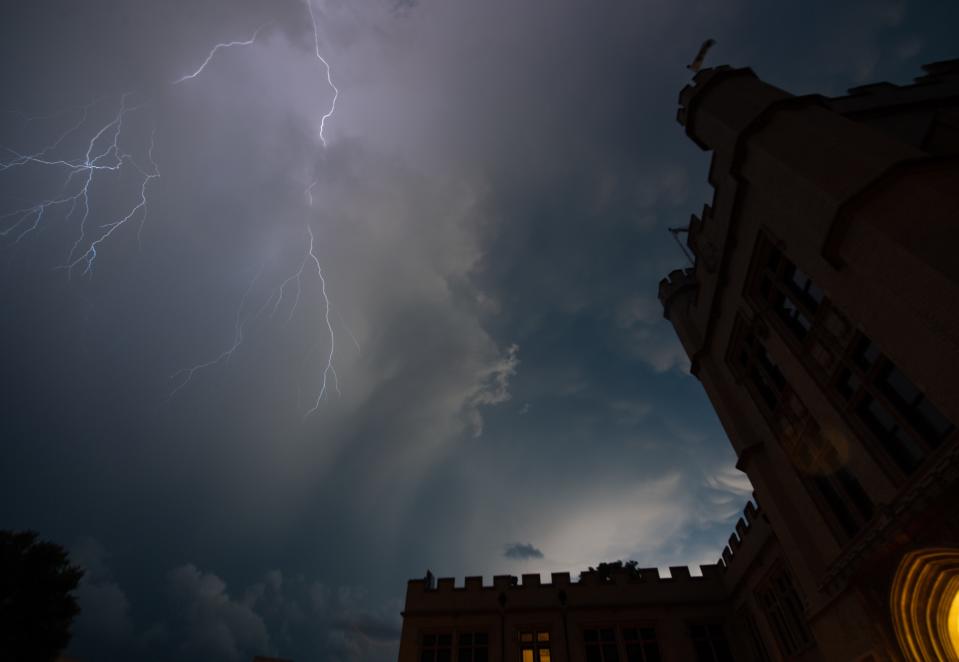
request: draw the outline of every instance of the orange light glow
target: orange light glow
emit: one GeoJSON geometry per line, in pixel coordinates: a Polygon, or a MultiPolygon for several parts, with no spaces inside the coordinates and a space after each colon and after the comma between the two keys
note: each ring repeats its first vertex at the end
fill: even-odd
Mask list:
{"type": "Polygon", "coordinates": [[[910,662],[925,662],[929,660],[942,660],[952,662],[959,662],[959,549],[938,548],[909,552],[902,560],[894,578],[890,599],[891,614],[896,635],[905,658],[910,662]]]}

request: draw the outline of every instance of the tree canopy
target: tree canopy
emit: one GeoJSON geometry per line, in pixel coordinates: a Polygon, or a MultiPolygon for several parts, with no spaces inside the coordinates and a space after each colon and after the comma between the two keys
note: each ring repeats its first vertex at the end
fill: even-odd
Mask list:
{"type": "Polygon", "coordinates": [[[21,662],[51,662],[67,646],[71,636],[70,628],[74,617],[81,611],[73,594],[84,573],[79,566],[71,565],[67,551],[59,545],[52,542],[39,540],[36,531],[0,531],[0,659],[21,662]]]}

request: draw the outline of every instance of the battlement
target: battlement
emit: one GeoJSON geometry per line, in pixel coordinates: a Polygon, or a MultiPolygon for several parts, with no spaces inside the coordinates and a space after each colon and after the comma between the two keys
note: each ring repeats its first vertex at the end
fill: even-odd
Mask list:
{"type": "Polygon", "coordinates": [[[480,576],[466,576],[459,586],[455,578],[427,578],[409,580],[407,589],[406,611],[412,613],[438,613],[498,611],[510,608],[533,609],[549,609],[561,604],[582,607],[619,608],[688,603],[710,603],[724,601],[765,542],[769,527],[756,501],[749,501],[717,563],[698,566],[701,574],[693,575],[688,566],[669,566],[669,576],[662,576],[657,568],[642,568],[627,564],[615,564],[581,572],[577,581],[573,581],[569,572],[551,573],[548,582],[538,573],[516,575],[495,575],[489,584],[480,576]]]}
{"type": "Polygon", "coordinates": [[[955,59],[921,65],[925,74],[914,78],[913,84],[899,85],[887,82],[873,83],[850,88],[847,95],[825,100],[827,105],[833,110],[842,114],[852,115],[879,109],[885,111],[898,107],[923,104],[931,102],[953,99],[959,104],[959,59],[955,59]]]}
{"type": "Polygon", "coordinates": [[[717,563],[731,587],[736,584],[740,575],[749,567],[770,533],[770,528],[754,496],[752,501],[748,502],[743,511],[744,515],[736,523],[734,532],[730,536],[717,563]]]}
{"type": "Polygon", "coordinates": [[[674,270],[665,278],[660,281],[658,291],[658,297],[664,308],[664,317],[668,317],[668,309],[670,301],[676,296],[682,292],[688,290],[695,289],[697,283],[694,272],[692,268],[674,270]]]}
{"type": "Polygon", "coordinates": [[[656,567],[614,572],[604,577],[594,571],[581,573],[578,581],[572,581],[569,573],[552,573],[547,583],[539,574],[525,574],[520,577],[509,575],[494,576],[491,583],[485,583],[483,577],[466,577],[462,585],[456,585],[455,578],[439,578],[432,589],[425,578],[408,581],[406,613],[442,613],[498,611],[504,609],[546,609],[567,604],[580,607],[613,608],[695,602],[711,603],[723,600],[725,596],[723,578],[718,565],[700,566],[701,575],[693,576],[687,566],[669,567],[670,577],[662,577],[656,567]]]}
{"type": "Polygon", "coordinates": [[[679,108],[677,112],[677,120],[679,124],[685,127],[688,117],[687,112],[691,102],[696,95],[712,82],[714,78],[726,72],[739,71],[742,70],[734,70],[727,65],[723,65],[715,67],[702,69],[695,74],[691,82],[682,88],[679,95],[679,108]]]}

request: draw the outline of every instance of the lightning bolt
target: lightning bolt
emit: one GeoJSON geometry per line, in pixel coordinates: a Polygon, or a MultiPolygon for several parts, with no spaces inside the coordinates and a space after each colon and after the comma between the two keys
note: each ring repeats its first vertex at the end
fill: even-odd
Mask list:
{"type": "Polygon", "coordinates": [[[172,82],[173,85],[177,85],[189,80],[194,79],[200,75],[213,59],[217,52],[221,50],[238,46],[247,46],[251,45],[255,42],[260,31],[272,23],[271,21],[259,26],[248,40],[219,43],[213,46],[205,60],[193,73],[187,74],[172,82]]]}
{"type": "Polygon", "coordinates": [[[307,223],[307,230],[309,237],[309,256],[316,268],[317,274],[320,281],[322,297],[324,305],[324,320],[329,334],[330,344],[326,365],[322,373],[322,386],[312,408],[305,413],[306,419],[317,410],[327,391],[329,374],[332,374],[335,391],[340,395],[338,379],[334,364],[335,336],[330,317],[331,305],[327,290],[327,285],[320,262],[315,253],[313,230],[307,223]]]}
{"type": "Polygon", "coordinates": [[[169,399],[190,383],[197,373],[225,361],[228,362],[244,341],[244,330],[248,320],[243,320],[243,314],[250,296],[263,270],[262,264],[242,296],[238,306],[234,321],[233,339],[230,346],[213,359],[182,369],[171,375],[170,379],[179,382],[169,395],[169,399]]]}
{"type": "MultiPolygon", "coordinates": [[[[0,145],[0,175],[19,169],[33,168],[62,174],[54,194],[24,207],[0,214],[0,238],[13,237],[15,243],[37,230],[54,210],[62,210],[64,220],[76,222],[76,235],[65,261],[57,267],[71,275],[76,271],[90,275],[105,244],[127,224],[139,222],[137,241],[147,218],[151,187],[161,174],[154,154],[156,146],[156,128],[151,129],[148,147],[131,151],[125,122],[130,115],[145,106],[129,104],[132,93],[123,93],[115,112],[101,123],[91,125],[91,117],[99,107],[99,100],[82,107],[79,117],[49,143],[27,152],[0,145]],[[95,225],[95,200],[101,176],[134,173],[138,194],[135,201],[111,220],[95,225]],[[80,155],[61,156],[65,146],[78,141],[80,155]]],[[[170,398],[189,385],[198,374],[219,364],[228,363],[244,343],[249,325],[270,310],[270,318],[275,315],[286,299],[288,289],[296,287],[286,321],[293,320],[303,293],[303,280],[315,271],[319,284],[322,320],[329,338],[329,349],[322,368],[320,390],[304,418],[310,417],[333,389],[340,395],[338,376],[334,365],[335,341],[333,310],[323,269],[316,250],[316,238],[312,226],[306,222],[308,247],[294,272],[273,289],[268,299],[254,312],[249,312],[253,293],[263,271],[262,264],[241,298],[234,318],[232,342],[221,352],[211,359],[177,371],[169,378],[175,383],[170,398]]],[[[320,118],[319,140],[325,150],[330,145],[326,130],[336,111],[339,91],[333,80],[332,67],[321,51],[319,27],[312,0],[304,0],[309,14],[315,57],[321,64],[333,99],[320,118]]],[[[222,50],[253,45],[271,21],[258,26],[248,39],[216,43],[197,68],[169,83],[173,87],[198,79],[222,50]]],[[[78,110],[74,109],[43,116],[30,116],[14,111],[4,111],[22,118],[25,123],[62,117],[78,110]]],[[[314,204],[313,190],[320,183],[318,178],[304,191],[310,206],[314,204]]],[[[349,327],[340,319],[358,351],[359,344],[349,327]]],[[[310,352],[324,342],[322,337],[310,352]]]]}
{"type": "Polygon", "coordinates": [[[315,53],[316,57],[324,65],[328,85],[332,89],[334,94],[329,110],[322,116],[321,120],[319,136],[323,147],[327,148],[327,141],[325,135],[325,130],[326,122],[332,117],[335,112],[339,91],[332,79],[331,67],[328,61],[321,55],[319,40],[319,32],[315,14],[313,9],[312,0],[305,0],[309,13],[313,30],[315,53]]]}
{"type": "Polygon", "coordinates": [[[151,182],[160,176],[153,154],[155,143],[155,129],[152,134],[146,156],[148,166],[144,167],[133,154],[121,149],[124,120],[128,114],[139,110],[143,106],[127,106],[128,92],[121,96],[118,110],[110,120],[98,128],[88,140],[83,156],[72,158],[57,158],[53,156],[67,139],[77,133],[87,124],[90,112],[97,102],[86,105],[78,122],[69,127],[53,142],[32,153],[26,154],[9,147],[2,148],[13,157],[0,163],[0,173],[28,166],[63,171],[65,175],[56,194],[29,206],[0,215],[0,223],[13,219],[0,230],[0,238],[16,233],[15,244],[39,228],[44,218],[52,209],[68,205],[64,218],[69,222],[79,210],[78,235],[64,264],[59,266],[70,273],[81,264],[85,275],[94,267],[98,246],[124,225],[139,216],[142,223],[145,219],[147,208],[147,190],[151,182]],[[94,239],[87,244],[87,224],[91,211],[91,192],[98,174],[119,172],[126,167],[134,169],[141,176],[139,201],[122,216],[99,227],[94,239]]]}

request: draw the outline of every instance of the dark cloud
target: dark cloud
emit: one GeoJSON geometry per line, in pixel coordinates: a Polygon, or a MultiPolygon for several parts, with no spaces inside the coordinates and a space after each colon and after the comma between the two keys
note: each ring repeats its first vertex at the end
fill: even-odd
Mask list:
{"type": "Polygon", "coordinates": [[[510,559],[524,560],[529,559],[540,559],[544,557],[543,553],[531,544],[514,543],[506,546],[503,556],[510,559]]]}
{"type": "MultiPolygon", "coordinates": [[[[79,219],[51,212],[33,234],[0,238],[0,352],[4,457],[0,465],[0,519],[68,543],[86,569],[74,656],[83,659],[240,659],[264,653],[297,659],[394,660],[404,581],[430,567],[446,577],[509,572],[518,558],[503,552],[501,540],[538,540],[513,546],[543,570],[580,570],[605,559],[634,558],[649,566],[713,560],[748,492],[719,426],[655,298],[657,280],[685,259],[664,228],[680,225],[712,195],[704,183],[709,162],[674,122],[676,95],[687,79],[686,62],[707,35],[718,38],[709,60],[754,67],[759,75],[798,92],[836,92],[867,77],[907,80],[917,61],[951,57],[955,3],[785,3],[622,1],[551,0],[471,2],[314,0],[320,43],[341,93],[322,148],[318,130],[332,94],[318,60],[304,0],[97,0],[81,3],[7,2],[0,13],[0,83],[8,112],[0,116],[0,144],[25,154],[52,141],[93,100],[88,124],[60,146],[63,156],[82,156],[93,129],[110,120],[124,91],[139,109],[128,116],[118,146],[143,164],[152,134],[160,177],[151,181],[148,217],[102,244],[91,277],[59,271],[77,237],[79,219]],[[297,280],[308,246],[309,223],[328,288],[338,384],[310,418],[330,347],[320,282],[312,270],[297,280]],[[169,82],[197,68],[215,43],[242,39],[268,20],[255,45],[219,50],[201,77],[174,87],[169,82]],[[200,370],[172,398],[177,370],[212,362],[241,338],[236,352],[200,370]]],[[[0,171],[0,214],[56,192],[61,181],[40,167],[0,171]]],[[[89,233],[139,199],[139,180],[129,168],[123,176],[99,177],[92,193],[89,233]]]]}

